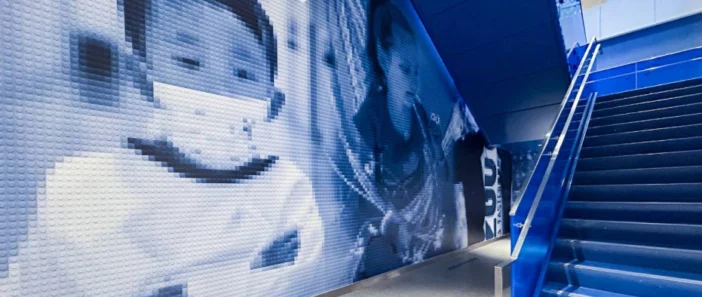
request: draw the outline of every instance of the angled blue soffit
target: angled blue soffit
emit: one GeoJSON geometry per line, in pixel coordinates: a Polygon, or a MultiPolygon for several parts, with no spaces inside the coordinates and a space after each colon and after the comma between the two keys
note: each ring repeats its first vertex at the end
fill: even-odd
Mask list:
{"type": "Polygon", "coordinates": [[[553,119],[570,80],[555,0],[532,0],[528,1],[506,0],[479,1],[471,0],[411,0],[418,14],[458,90],[467,101],[478,123],[493,143],[507,143],[525,141],[543,138],[553,119]]]}

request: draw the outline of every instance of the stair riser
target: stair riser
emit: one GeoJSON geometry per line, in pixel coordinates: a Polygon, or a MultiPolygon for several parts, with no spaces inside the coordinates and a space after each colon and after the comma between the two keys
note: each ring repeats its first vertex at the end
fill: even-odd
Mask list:
{"type": "Polygon", "coordinates": [[[623,133],[598,136],[587,136],[583,144],[583,148],[598,146],[632,143],[661,140],[667,140],[700,136],[702,136],[702,124],[698,124],[696,125],[692,125],[676,127],[672,127],[650,130],[623,133]]]}
{"type": "Polygon", "coordinates": [[[577,171],[588,171],[603,170],[624,169],[647,168],[682,166],[695,166],[702,165],[702,151],[692,151],[688,152],[678,152],[661,154],[641,155],[636,155],[617,157],[593,158],[579,158],[577,171]]]}
{"type": "Polygon", "coordinates": [[[653,168],[647,169],[619,170],[603,171],[586,171],[576,172],[573,181],[573,185],[597,185],[620,184],[636,184],[659,183],[702,183],[702,167],[691,166],[689,167],[653,168]]]}
{"type": "Polygon", "coordinates": [[[561,265],[556,264],[552,263],[549,263],[548,266],[546,275],[546,279],[550,282],[556,282],[566,284],[570,283],[569,282],[566,273],[565,268],[561,265]]]}
{"type": "Polygon", "coordinates": [[[677,248],[699,249],[702,248],[702,226],[686,225],[642,224],[635,224],[627,222],[615,222],[589,221],[578,223],[578,220],[564,219],[558,234],[558,238],[569,238],[582,240],[612,242],[615,243],[647,245],[677,248]]]}
{"type": "MultiPolygon", "coordinates": [[[[639,246],[617,245],[594,242],[584,242],[565,240],[559,240],[556,245],[553,252],[555,254],[569,254],[575,259],[582,261],[588,261],[610,263],[614,264],[675,271],[691,273],[702,273],[702,252],[689,250],[652,248],[639,246]]],[[[563,265],[549,265],[549,270],[553,266],[553,276],[566,278],[564,274],[557,274],[557,272],[565,273],[564,269],[557,269],[563,265]]],[[[568,282],[553,278],[548,280],[566,283],[568,282]]]]}
{"type": "Polygon", "coordinates": [[[620,99],[625,98],[643,95],[654,95],[657,93],[666,92],[672,90],[678,90],[695,86],[699,86],[702,85],[702,79],[691,79],[693,80],[682,81],[664,85],[655,86],[637,90],[624,92],[610,95],[598,98],[598,102],[607,102],[620,99]]]}
{"type": "Polygon", "coordinates": [[[616,145],[592,147],[586,147],[582,149],[580,156],[584,158],[616,156],[653,153],[698,150],[702,149],[702,137],[694,137],[690,138],[653,141],[651,142],[635,143],[616,145]]]}
{"type": "Polygon", "coordinates": [[[702,94],[691,95],[676,97],[670,97],[651,101],[634,103],[635,104],[616,106],[618,107],[603,108],[593,111],[592,118],[595,119],[603,117],[650,110],[669,107],[690,104],[702,102],[702,94]]]}
{"type": "MultiPolygon", "coordinates": [[[[653,101],[662,99],[688,95],[699,93],[702,93],[702,85],[700,86],[696,86],[651,94],[617,99],[615,100],[608,100],[607,96],[599,98],[594,108],[595,111],[603,109],[612,108],[621,106],[634,104],[653,101]]],[[[582,105],[584,103],[579,103],[582,105]]]]}
{"type": "Polygon", "coordinates": [[[679,106],[668,108],[651,110],[647,111],[625,114],[613,116],[596,118],[591,118],[591,126],[594,127],[606,125],[626,123],[650,119],[683,115],[702,112],[702,104],[692,104],[690,105],[679,106]]]}
{"type": "Polygon", "coordinates": [[[674,203],[669,206],[654,204],[650,204],[640,203],[640,205],[627,204],[621,205],[610,205],[606,203],[600,203],[594,202],[589,205],[584,205],[576,201],[570,201],[566,207],[564,218],[577,219],[620,221],[629,221],[653,223],[694,224],[702,224],[702,208],[700,204],[683,206],[674,203]]]}
{"type": "Polygon", "coordinates": [[[631,184],[629,185],[578,185],[571,188],[569,199],[575,201],[666,201],[670,202],[675,201],[681,201],[702,202],[702,184],[631,184]]]}
{"type": "Polygon", "coordinates": [[[688,297],[697,297],[702,296],[702,286],[695,283],[690,283],[646,276],[622,273],[615,273],[578,267],[577,266],[569,271],[574,278],[577,278],[581,286],[597,289],[610,291],[615,293],[624,294],[642,297],[659,297],[663,296],[688,297]]]}
{"type": "Polygon", "coordinates": [[[587,136],[599,136],[617,133],[628,132],[657,129],[668,127],[674,127],[698,124],[702,124],[702,114],[691,114],[682,116],[642,121],[630,123],[596,127],[590,127],[587,131],[587,136]]]}

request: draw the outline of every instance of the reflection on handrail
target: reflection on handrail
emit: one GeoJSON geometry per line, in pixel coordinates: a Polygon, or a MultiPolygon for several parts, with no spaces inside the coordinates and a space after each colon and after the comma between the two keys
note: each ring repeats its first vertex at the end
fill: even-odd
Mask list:
{"type": "MultiPolygon", "coordinates": [[[[585,108],[574,139],[569,160],[567,161],[566,166],[568,173],[562,177],[559,184],[566,186],[561,192],[564,198],[569,193],[579,158],[580,152],[585,139],[594,106],[596,104],[597,96],[597,92],[592,92],[589,97],[588,102],[585,108]]],[[[550,244],[545,259],[550,259],[555,241],[560,227],[560,220],[556,220],[549,242],[550,244]]],[[[546,276],[547,262],[544,262],[544,265],[541,269],[539,278],[536,284],[542,284],[546,276]]],[[[566,205],[565,200],[560,206],[556,216],[556,218],[560,218],[564,211],[566,205]]],[[[537,292],[542,290],[537,287],[537,292]]]]}
{"type": "MultiPolygon", "coordinates": [[[[559,137],[550,159],[548,165],[534,199],[524,224],[518,238],[515,248],[511,256],[515,260],[519,255],[532,223],[533,219],[554,165],[559,153],[569,127],[576,110],[587,81],[600,48],[600,44],[596,44],[590,63],[581,83],[580,87],[574,100],[569,114],[562,131],[559,137]]],[[[595,43],[595,39],[587,48],[589,49],[595,43]]],[[[570,97],[570,92],[568,92],[566,98],[570,97]]],[[[585,61],[588,55],[585,55],[583,59],[585,61]]],[[[521,199],[526,191],[523,191],[521,199]]],[[[574,82],[578,79],[576,75],[574,82]]],[[[590,52],[587,50],[586,54],[590,52]]],[[[578,76],[580,75],[578,70],[578,76]]]]}
{"type": "MultiPolygon", "coordinates": [[[[574,143],[573,158],[570,163],[571,164],[570,171],[567,176],[567,182],[565,190],[564,188],[564,193],[569,193],[572,184],[573,178],[577,164],[579,160],[579,156],[588,130],[591,118],[592,112],[596,103],[598,92],[593,92],[590,96],[589,100],[588,105],[584,111],[583,117],[581,121],[579,129],[575,139],[579,141],[575,145],[574,143]]],[[[558,233],[554,232],[553,236],[556,236],[558,233]]],[[[562,205],[565,206],[565,203],[562,205]]]]}
{"type": "MultiPolygon", "coordinates": [[[[558,119],[565,107],[567,102],[570,97],[579,75],[582,70],[593,45],[596,43],[596,39],[594,37],[588,46],[571,82],[562,101],[558,112],[552,123],[550,130],[545,136],[544,142],[539,156],[543,155],[549,143],[551,134],[555,128],[557,124],[558,119]]],[[[523,197],[526,191],[522,191],[519,197],[515,202],[510,211],[510,216],[514,216],[520,206],[523,197]]],[[[536,165],[531,172],[526,180],[527,182],[523,188],[526,189],[536,170],[536,165]]],[[[581,84],[581,88],[588,81],[584,80],[581,84]]],[[[592,59],[589,69],[591,69],[592,64],[594,64],[592,59]]]]}

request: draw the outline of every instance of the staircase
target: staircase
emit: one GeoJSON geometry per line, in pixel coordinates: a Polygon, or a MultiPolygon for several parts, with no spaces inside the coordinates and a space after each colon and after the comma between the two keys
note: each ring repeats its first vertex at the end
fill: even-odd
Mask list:
{"type": "MultiPolygon", "coordinates": [[[[553,246],[540,296],[684,297],[691,296],[702,296],[702,80],[691,80],[677,83],[605,96],[597,98],[578,159],[569,194],[556,240],[553,246]]],[[[576,112],[582,113],[585,108],[583,100],[576,112]]]]}

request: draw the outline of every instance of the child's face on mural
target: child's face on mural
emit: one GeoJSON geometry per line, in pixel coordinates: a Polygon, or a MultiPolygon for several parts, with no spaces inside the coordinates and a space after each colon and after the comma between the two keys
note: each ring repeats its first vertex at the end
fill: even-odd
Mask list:
{"type": "Polygon", "coordinates": [[[254,157],[265,157],[254,138],[264,138],[261,129],[265,122],[272,86],[269,63],[266,54],[266,48],[250,28],[226,7],[213,1],[184,1],[163,0],[154,2],[150,26],[147,30],[147,58],[151,67],[150,72],[154,90],[154,99],[158,107],[149,124],[149,134],[160,140],[168,140],[188,157],[211,169],[233,169],[254,157]]]}
{"type": "Polygon", "coordinates": [[[419,67],[417,43],[413,35],[397,25],[393,25],[392,30],[391,44],[385,54],[385,62],[383,67],[387,81],[388,106],[393,123],[398,132],[405,133],[409,132],[412,107],[417,98],[418,84],[418,67],[419,67]]]}

